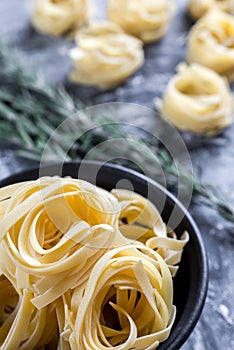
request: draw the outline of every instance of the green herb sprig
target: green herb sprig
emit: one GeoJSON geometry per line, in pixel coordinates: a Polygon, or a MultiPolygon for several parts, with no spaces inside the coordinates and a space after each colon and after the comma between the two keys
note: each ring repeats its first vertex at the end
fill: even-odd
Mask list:
{"type": "MultiPolygon", "coordinates": [[[[0,42],[0,139],[13,142],[19,146],[21,154],[25,157],[39,160],[51,135],[58,126],[75,113],[76,125],[79,125],[79,134],[89,131],[71,147],[68,154],[66,150],[71,139],[73,139],[72,130],[63,130],[64,134],[59,133],[59,140],[54,140],[55,144],[51,152],[58,159],[79,159],[86,155],[94,146],[100,144],[104,141],[129,136],[124,129],[109,116],[98,115],[94,116],[84,113],[76,113],[84,107],[81,103],[66,92],[64,88],[59,88],[46,84],[41,74],[29,72],[19,61],[17,53],[7,47],[4,43],[0,42]],[[99,123],[99,128],[95,127],[99,123]]],[[[141,154],[141,164],[148,169],[151,176],[157,177],[156,163],[160,166],[166,175],[168,188],[175,191],[179,172],[181,181],[185,187],[193,188],[194,197],[211,207],[215,208],[220,215],[229,221],[234,222],[234,212],[230,205],[226,202],[213,186],[205,184],[196,176],[172,159],[168,153],[152,140],[145,140],[141,137],[133,134],[131,138],[135,143],[130,144],[121,151],[128,153],[128,158],[133,160],[141,154]]],[[[92,156],[100,160],[104,157],[106,150],[99,148],[98,153],[93,152],[92,156]]],[[[125,165],[135,168],[133,161],[125,161],[125,165]]],[[[118,158],[114,161],[122,163],[124,161],[118,158]]]]}

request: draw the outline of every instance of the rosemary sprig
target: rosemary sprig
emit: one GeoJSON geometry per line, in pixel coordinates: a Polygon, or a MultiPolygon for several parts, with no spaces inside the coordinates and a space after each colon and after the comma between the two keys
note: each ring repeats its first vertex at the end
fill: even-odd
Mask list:
{"type": "MultiPolygon", "coordinates": [[[[29,72],[19,61],[17,55],[3,43],[0,41],[0,139],[15,142],[19,146],[22,156],[39,160],[51,135],[58,126],[68,118],[83,107],[80,101],[73,98],[62,88],[56,88],[45,83],[42,75],[29,72]]],[[[170,157],[168,153],[153,140],[146,140],[134,133],[130,136],[128,132],[111,118],[101,115],[94,116],[84,113],[77,113],[74,117],[79,128],[79,135],[85,134],[70,148],[68,156],[66,151],[71,140],[74,140],[74,130],[68,128],[60,131],[59,138],[54,144],[51,153],[59,159],[79,159],[104,141],[122,138],[131,138],[132,142],[128,144],[119,144],[115,162],[124,163],[130,167],[135,167],[134,160],[139,160],[139,153],[141,157],[141,163],[152,177],[157,178],[158,174],[157,164],[162,168],[167,178],[167,185],[170,189],[175,190],[179,173],[184,186],[189,188],[193,187],[194,196],[217,210],[220,215],[230,221],[234,222],[234,211],[229,205],[212,186],[205,184],[197,177],[192,174],[170,157]],[[127,154],[132,161],[128,161],[118,158],[121,152],[127,154]]],[[[96,159],[105,160],[107,149],[103,149],[99,146],[98,151],[92,151],[91,157],[96,159]]]]}

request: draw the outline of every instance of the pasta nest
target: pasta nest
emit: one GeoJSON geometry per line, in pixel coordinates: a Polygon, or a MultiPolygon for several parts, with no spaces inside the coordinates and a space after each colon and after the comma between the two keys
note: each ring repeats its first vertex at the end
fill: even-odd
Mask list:
{"type": "Polygon", "coordinates": [[[195,19],[199,18],[203,15],[210,10],[215,9],[221,10],[232,14],[234,13],[234,4],[233,0],[221,0],[223,1],[217,0],[189,0],[189,12],[191,16],[195,19]]]}
{"type": "Polygon", "coordinates": [[[101,255],[105,253],[114,243],[120,208],[117,200],[110,193],[83,181],[69,179],[43,178],[44,179],[26,183],[18,188],[13,187],[14,193],[9,200],[4,201],[6,207],[3,219],[0,222],[0,238],[4,237],[0,243],[1,255],[0,263],[7,264],[7,276],[15,276],[17,288],[27,289],[38,294],[32,301],[34,305],[40,308],[50,304],[70,288],[74,287],[83,281],[101,255]],[[53,286],[48,289],[48,285],[53,286]]]}
{"type": "Polygon", "coordinates": [[[160,106],[162,115],[164,117],[181,130],[188,130],[200,134],[212,135],[231,124],[234,111],[234,100],[228,84],[225,79],[220,76],[215,72],[203,66],[194,63],[190,65],[182,64],[177,67],[178,72],[169,82],[160,106]]]}
{"type": "MultiPolygon", "coordinates": [[[[98,262],[90,275],[89,280],[84,290],[74,290],[73,295],[68,298],[65,304],[73,318],[65,318],[71,322],[67,325],[71,330],[69,337],[71,349],[120,349],[155,349],[160,343],[168,337],[175,317],[175,309],[172,304],[173,296],[173,286],[170,272],[166,264],[159,254],[154,251],[151,258],[133,246],[129,248],[123,247],[114,249],[104,255],[98,262]],[[77,309],[73,310],[73,297],[75,301],[82,292],[83,296],[82,301],[77,309]]],[[[143,252],[148,248],[142,248],[143,252]]]]}
{"type": "Polygon", "coordinates": [[[188,45],[187,58],[189,62],[195,62],[201,64],[210,68],[222,75],[226,76],[232,82],[234,78],[234,17],[221,11],[214,10],[209,12],[196,23],[189,34],[188,45]]]}
{"type": "Polygon", "coordinates": [[[57,36],[62,34],[72,29],[78,28],[87,21],[87,0],[33,0],[33,5],[32,22],[36,29],[40,32],[57,36]]]}
{"type": "Polygon", "coordinates": [[[110,20],[116,23],[122,27],[124,31],[132,35],[139,37],[145,43],[154,41],[159,39],[164,36],[168,29],[168,25],[175,11],[175,2],[171,0],[161,0],[157,1],[151,0],[117,0],[119,1],[112,0],[108,0],[108,16],[110,20]]]}
{"type": "Polygon", "coordinates": [[[75,69],[71,72],[70,77],[71,80],[77,83],[97,86],[104,89],[113,87],[119,84],[134,73],[137,69],[141,67],[144,61],[144,54],[141,41],[131,36],[124,33],[120,27],[113,23],[109,22],[94,22],[87,27],[81,30],[78,34],[76,40],[78,47],[73,48],[70,52],[70,56],[73,62],[75,69]]]}

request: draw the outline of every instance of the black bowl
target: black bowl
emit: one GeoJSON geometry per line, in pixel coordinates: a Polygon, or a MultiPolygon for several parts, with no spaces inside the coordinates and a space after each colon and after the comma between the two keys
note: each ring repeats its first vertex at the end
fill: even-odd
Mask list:
{"type": "Polygon", "coordinates": [[[208,278],[208,272],[207,257],[200,233],[194,221],[180,202],[164,188],[152,180],[136,172],[116,165],[104,164],[97,162],[83,162],[81,163],[72,163],[58,164],[30,170],[13,175],[0,182],[0,187],[18,182],[36,179],[40,176],[55,176],[53,175],[77,177],[95,184],[107,190],[117,187],[125,188],[129,189],[129,185],[136,192],[150,199],[160,211],[165,222],[167,223],[173,211],[175,217],[181,219],[175,230],[179,237],[186,229],[189,233],[190,239],[184,250],[179,270],[174,280],[174,303],[177,309],[177,314],[175,322],[169,338],[159,346],[159,350],[175,350],[179,349],[191,333],[199,318],[203,308],[207,292],[208,278]]]}

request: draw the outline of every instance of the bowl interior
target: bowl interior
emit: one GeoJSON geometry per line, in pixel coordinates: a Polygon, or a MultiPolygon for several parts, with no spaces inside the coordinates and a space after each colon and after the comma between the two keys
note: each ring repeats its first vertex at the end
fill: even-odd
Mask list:
{"type": "Polygon", "coordinates": [[[153,181],[140,174],[122,167],[108,164],[109,165],[96,162],[84,162],[80,163],[66,163],[61,166],[58,164],[30,170],[14,175],[0,182],[0,187],[18,182],[36,179],[40,176],[69,176],[85,180],[105,189],[110,190],[116,187],[129,189],[129,185],[136,192],[150,199],[156,206],[162,214],[163,219],[167,223],[173,210],[175,216],[181,216],[182,219],[176,229],[176,233],[180,236],[186,229],[189,233],[190,239],[184,250],[179,270],[174,280],[174,303],[177,309],[177,316],[170,337],[157,348],[161,350],[174,350],[179,349],[191,333],[197,322],[201,313],[204,304],[207,291],[208,277],[207,259],[206,254],[199,231],[193,220],[182,205],[167,191],[162,187],[153,181]]]}

